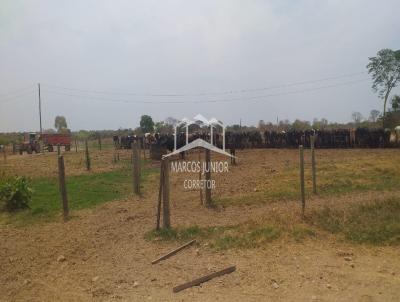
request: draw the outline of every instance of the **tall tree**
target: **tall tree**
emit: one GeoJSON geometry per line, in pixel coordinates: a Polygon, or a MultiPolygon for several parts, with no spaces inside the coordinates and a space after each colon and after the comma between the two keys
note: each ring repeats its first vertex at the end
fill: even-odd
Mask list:
{"type": "Polygon", "coordinates": [[[152,119],[149,115],[142,115],[141,118],[140,123],[140,127],[142,131],[145,135],[145,133],[153,132],[154,128],[154,123],[152,119]]]}
{"type": "Polygon", "coordinates": [[[168,125],[172,125],[172,126],[178,123],[179,121],[179,120],[173,117],[167,117],[164,122],[164,123],[168,125]]]}
{"type": "Polygon", "coordinates": [[[292,127],[293,130],[301,131],[310,130],[312,128],[309,121],[302,121],[298,119],[297,119],[293,122],[292,127]]]}
{"type": "Polygon", "coordinates": [[[371,110],[370,113],[369,120],[374,123],[376,122],[380,114],[380,111],[379,111],[375,109],[371,110]]]}
{"type": "Polygon", "coordinates": [[[312,128],[318,130],[324,130],[328,125],[328,120],[324,118],[323,117],[320,121],[316,118],[315,117],[312,124],[312,128]]]}
{"type": "Polygon", "coordinates": [[[359,124],[363,119],[363,117],[361,113],[359,112],[353,112],[352,114],[352,118],[354,122],[354,123],[359,124]]]}
{"type": "Polygon", "coordinates": [[[266,129],[266,122],[265,124],[264,120],[260,120],[258,124],[258,129],[261,131],[265,131],[266,129]]]}
{"type": "Polygon", "coordinates": [[[171,124],[169,124],[163,121],[160,121],[155,123],[154,128],[155,132],[157,132],[163,134],[173,133],[173,125],[171,124]]]}
{"type": "Polygon", "coordinates": [[[55,117],[55,121],[54,125],[58,132],[61,132],[63,129],[67,129],[67,125],[66,118],[63,116],[57,116],[55,117]]]}
{"type": "Polygon", "coordinates": [[[376,92],[378,92],[379,96],[384,100],[383,113],[384,118],[386,114],[386,105],[391,91],[400,81],[400,50],[394,51],[390,49],[383,49],[378,52],[376,57],[369,57],[369,63],[367,66],[369,75],[370,73],[373,80],[372,89],[376,92]]]}

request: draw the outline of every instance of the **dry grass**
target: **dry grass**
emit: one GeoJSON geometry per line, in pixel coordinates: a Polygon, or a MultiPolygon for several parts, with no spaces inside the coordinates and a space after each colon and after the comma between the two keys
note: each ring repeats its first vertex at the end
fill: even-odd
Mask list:
{"type": "MultiPolygon", "coordinates": [[[[272,202],[286,200],[291,200],[299,198],[299,181],[298,154],[297,150],[256,150],[252,155],[248,156],[249,151],[239,152],[240,166],[232,167],[233,172],[228,175],[216,175],[216,180],[219,185],[215,193],[217,203],[225,206],[272,202]]],[[[353,150],[317,150],[317,179],[318,195],[323,196],[336,196],[351,193],[357,193],[371,191],[386,191],[397,190],[400,182],[400,153],[396,150],[381,149],[373,150],[353,150]]],[[[308,198],[312,197],[312,188],[310,156],[309,152],[305,152],[306,164],[305,168],[306,192],[308,198]]]]}
{"type": "Polygon", "coordinates": [[[400,197],[386,198],[388,199],[370,201],[365,199],[363,202],[348,205],[344,207],[323,206],[322,209],[314,210],[308,219],[310,223],[314,224],[334,234],[342,234],[348,240],[359,243],[382,244],[400,244],[400,197]]]}

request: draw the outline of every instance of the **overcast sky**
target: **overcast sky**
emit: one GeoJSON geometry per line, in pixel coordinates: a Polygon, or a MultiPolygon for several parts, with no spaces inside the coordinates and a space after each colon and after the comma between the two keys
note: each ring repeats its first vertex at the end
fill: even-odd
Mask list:
{"type": "Polygon", "coordinates": [[[259,120],[276,122],[276,118],[311,120],[315,117],[342,122],[350,120],[352,111],[358,111],[367,116],[371,109],[382,110],[382,102],[371,90],[371,81],[365,67],[369,58],[382,48],[400,49],[399,18],[400,4],[399,0],[377,1],[360,0],[338,1],[285,1],[203,0],[84,1],[34,1],[0,0],[0,131],[39,130],[37,82],[42,85],[43,128],[52,128],[56,115],[64,115],[71,129],[102,129],[133,128],[138,126],[141,114],[149,114],[157,121],[170,117],[190,118],[200,113],[209,118],[214,117],[228,124],[239,123],[256,125],[259,120]],[[106,94],[86,91],[111,92],[106,94]]]}

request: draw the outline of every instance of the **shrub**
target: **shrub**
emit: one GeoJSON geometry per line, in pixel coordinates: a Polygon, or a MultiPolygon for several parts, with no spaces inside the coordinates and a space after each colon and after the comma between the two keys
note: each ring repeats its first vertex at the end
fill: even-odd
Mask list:
{"type": "Polygon", "coordinates": [[[7,211],[11,212],[16,210],[25,208],[29,208],[29,203],[31,200],[32,194],[32,190],[26,178],[25,177],[15,176],[17,177],[12,177],[5,180],[0,186],[0,200],[1,208],[7,211]]]}

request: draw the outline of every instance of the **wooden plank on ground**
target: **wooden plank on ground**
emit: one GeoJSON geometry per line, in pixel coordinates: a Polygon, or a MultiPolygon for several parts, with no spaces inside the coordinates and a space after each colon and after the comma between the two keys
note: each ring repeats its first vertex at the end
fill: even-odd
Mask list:
{"type": "Polygon", "coordinates": [[[176,293],[185,289],[195,286],[200,285],[200,284],[208,281],[216,277],[217,277],[234,272],[236,270],[236,266],[232,266],[216,272],[210,274],[191,281],[180,285],[173,288],[173,292],[176,293]]]}
{"type": "Polygon", "coordinates": [[[152,261],[152,264],[155,264],[170,257],[174,255],[180,251],[196,242],[196,240],[193,240],[181,246],[176,249],[173,250],[168,253],[157,259],[152,261]]]}

